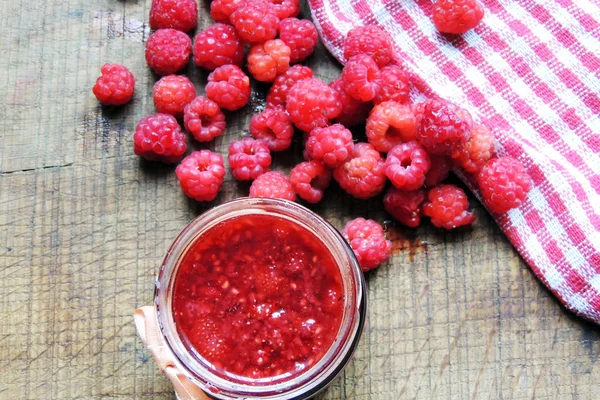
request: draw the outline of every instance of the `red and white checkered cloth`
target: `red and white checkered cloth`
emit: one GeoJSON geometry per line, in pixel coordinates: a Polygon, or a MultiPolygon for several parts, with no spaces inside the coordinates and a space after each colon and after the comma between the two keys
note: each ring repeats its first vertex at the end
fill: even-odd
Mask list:
{"type": "Polygon", "coordinates": [[[600,324],[600,0],[481,0],[485,8],[484,20],[474,29],[462,36],[451,37],[438,34],[430,18],[433,6],[431,0],[309,0],[313,18],[325,45],[338,60],[344,63],[343,40],[348,30],[357,25],[377,24],[390,32],[395,41],[397,59],[412,75],[415,90],[410,95],[415,102],[431,96],[440,96],[467,108],[475,117],[494,129],[499,145],[499,155],[509,154],[521,160],[532,177],[534,184],[525,203],[519,208],[494,217],[509,239],[545,285],[573,312],[600,324]]]}

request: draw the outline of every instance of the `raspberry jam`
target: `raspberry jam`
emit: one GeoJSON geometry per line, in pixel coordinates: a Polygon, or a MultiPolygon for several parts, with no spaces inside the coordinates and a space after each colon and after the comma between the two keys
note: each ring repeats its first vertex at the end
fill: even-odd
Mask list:
{"type": "Polygon", "coordinates": [[[178,371],[215,399],[248,399],[297,400],[308,399],[326,388],[348,363],[360,339],[366,313],[366,291],[364,278],[354,254],[337,230],[313,212],[293,202],[279,199],[243,198],[210,209],[190,223],[179,235],[169,250],[156,280],[155,307],[166,351],[171,353],[178,371]]]}
{"type": "Polygon", "coordinates": [[[173,313],[178,330],[186,343],[217,369],[251,378],[263,378],[285,374],[290,377],[300,374],[321,359],[333,342],[339,329],[343,311],[343,291],[341,274],[330,251],[312,233],[293,222],[282,218],[255,214],[235,217],[213,227],[194,243],[182,261],[175,283],[173,298],[173,313]]]}

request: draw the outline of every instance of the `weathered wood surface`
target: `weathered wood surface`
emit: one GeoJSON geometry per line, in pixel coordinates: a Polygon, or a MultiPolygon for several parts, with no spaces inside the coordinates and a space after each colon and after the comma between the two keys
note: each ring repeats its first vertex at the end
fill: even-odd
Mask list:
{"type": "MultiPolygon", "coordinates": [[[[153,276],[171,241],[185,224],[208,207],[186,199],[178,187],[173,168],[143,162],[133,155],[131,137],[137,120],[153,111],[151,90],[156,78],[148,71],[143,56],[149,1],[121,0],[0,0],[0,290],[0,399],[173,399],[172,391],[137,338],[132,318],[134,308],[152,303],[153,276]],[[90,90],[104,61],[127,64],[138,80],[133,103],[115,111],[99,107],[90,90]]],[[[368,275],[370,308],[365,333],[353,363],[322,398],[327,399],[596,399],[600,397],[600,329],[567,313],[543,286],[538,282],[483,209],[474,202],[478,220],[473,229],[452,233],[439,232],[427,225],[413,232],[389,228],[396,249],[391,263],[368,275]]],[[[366,202],[356,201],[334,189],[316,210],[340,227],[346,220],[361,215],[384,221],[379,198],[366,202]]],[[[223,153],[228,142],[245,132],[251,113],[264,101],[264,87],[245,110],[228,115],[227,134],[209,146],[223,153]]],[[[319,78],[330,81],[339,74],[339,67],[322,47],[309,61],[319,78]]],[[[246,193],[247,185],[236,184],[229,175],[217,203],[246,193]]],[[[277,168],[287,170],[300,155],[301,137],[291,152],[275,156],[277,168]]],[[[191,66],[187,71],[201,92],[207,74],[191,66]]],[[[199,26],[211,24],[203,10],[199,26]]]]}

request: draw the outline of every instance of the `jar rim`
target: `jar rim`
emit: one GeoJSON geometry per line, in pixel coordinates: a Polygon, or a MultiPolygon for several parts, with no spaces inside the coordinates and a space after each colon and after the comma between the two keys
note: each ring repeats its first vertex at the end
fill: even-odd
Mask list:
{"type": "Polygon", "coordinates": [[[242,395],[246,398],[301,399],[314,395],[328,385],[344,368],[356,348],[363,329],[366,310],[366,284],[358,262],[352,250],[338,231],[327,221],[302,205],[287,200],[259,198],[240,198],[219,205],[208,210],[190,222],[181,232],[175,240],[168,251],[156,279],[155,302],[160,330],[177,365],[189,379],[216,398],[229,399],[242,395]],[[217,374],[208,362],[203,362],[203,358],[184,343],[177,330],[172,311],[172,289],[182,259],[200,236],[219,223],[240,216],[253,214],[262,214],[285,218],[306,228],[322,241],[334,258],[342,276],[344,291],[344,312],[337,336],[326,353],[319,361],[299,375],[287,379],[282,376],[258,379],[253,379],[232,374],[217,374]]]}

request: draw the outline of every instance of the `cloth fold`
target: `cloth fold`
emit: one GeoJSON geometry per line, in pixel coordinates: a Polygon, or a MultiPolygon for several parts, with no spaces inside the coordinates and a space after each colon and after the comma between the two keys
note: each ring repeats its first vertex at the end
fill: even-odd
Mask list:
{"type": "Polygon", "coordinates": [[[174,363],[172,354],[166,345],[159,329],[155,307],[151,306],[146,306],[136,310],[134,314],[134,319],[137,331],[140,337],[148,349],[152,353],[155,360],[160,369],[172,383],[176,394],[179,400],[210,400],[202,390],[188,379],[177,367],[174,363]]]}
{"type": "MultiPolygon", "coordinates": [[[[308,0],[313,18],[325,46],[343,64],[343,43],[346,33],[355,26],[374,24],[386,29],[394,38],[396,61],[410,73],[413,85],[412,101],[438,96],[454,102],[469,110],[475,118],[492,128],[497,138],[499,155],[510,155],[521,160],[532,177],[534,184],[524,205],[503,215],[494,215],[495,220],[537,276],[571,311],[600,324],[600,0],[482,0],[486,15],[476,28],[461,36],[439,35],[431,21],[433,2],[429,0],[308,0]]],[[[479,195],[471,180],[462,174],[463,180],[479,195]]]]}

